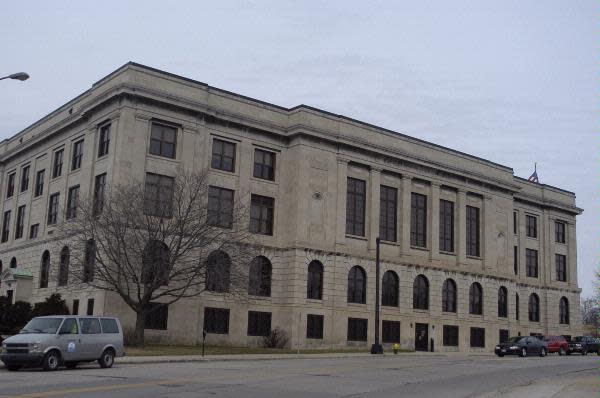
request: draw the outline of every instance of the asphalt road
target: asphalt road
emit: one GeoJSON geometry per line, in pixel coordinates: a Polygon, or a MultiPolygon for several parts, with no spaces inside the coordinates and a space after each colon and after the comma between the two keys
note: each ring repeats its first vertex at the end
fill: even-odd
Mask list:
{"type": "Polygon", "coordinates": [[[598,369],[599,356],[557,356],[520,358],[516,357],[423,356],[387,355],[381,357],[366,357],[210,362],[156,364],[117,364],[113,369],[101,369],[95,364],[84,365],[77,369],[46,372],[31,369],[12,373],[0,368],[0,397],[103,397],[125,397],[129,398],[166,397],[173,398],[196,397],[281,397],[285,398],[304,397],[448,397],[529,397],[591,397],[599,395],[598,369]]]}

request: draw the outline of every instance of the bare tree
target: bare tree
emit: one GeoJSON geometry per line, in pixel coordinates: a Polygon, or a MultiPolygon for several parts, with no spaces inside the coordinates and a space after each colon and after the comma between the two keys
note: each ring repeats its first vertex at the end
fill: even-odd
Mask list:
{"type": "Polygon", "coordinates": [[[126,184],[109,186],[94,197],[77,199],[77,204],[67,204],[66,219],[61,225],[60,246],[69,245],[69,285],[75,288],[93,287],[116,293],[136,314],[135,336],[133,344],[142,345],[144,341],[144,327],[146,318],[151,312],[185,298],[194,297],[206,291],[243,296],[248,288],[248,264],[257,251],[251,241],[247,226],[249,218],[247,206],[242,205],[244,198],[234,198],[233,191],[209,187],[206,172],[186,172],[180,169],[173,178],[147,174],[146,182],[136,181],[126,184]]]}

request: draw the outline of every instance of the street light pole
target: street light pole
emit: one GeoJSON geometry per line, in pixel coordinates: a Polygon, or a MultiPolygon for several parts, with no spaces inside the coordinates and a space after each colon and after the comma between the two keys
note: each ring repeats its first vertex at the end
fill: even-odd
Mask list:
{"type": "Polygon", "coordinates": [[[29,77],[29,75],[27,73],[23,72],[18,72],[4,77],[0,77],[0,80],[7,79],[11,79],[23,81],[28,79],[29,77]]]}
{"type": "Polygon", "coordinates": [[[376,289],[375,312],[375,339],[374,343],[371,348],[371,354],[383,354],[383,348],[380,342],[379,336],[380,312],[380,239],[378,236],[376,239],[376,289]]]}

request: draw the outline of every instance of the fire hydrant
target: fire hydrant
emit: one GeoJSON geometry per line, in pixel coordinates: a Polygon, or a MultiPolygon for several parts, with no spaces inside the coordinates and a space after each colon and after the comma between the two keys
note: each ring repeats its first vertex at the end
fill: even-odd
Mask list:
{"type": "Polygon", "coordinates": [[[401,346],[397,343],[394,343],[393,346],[393,350],[394,354],[398,354],[400,347],[401,346]]]}

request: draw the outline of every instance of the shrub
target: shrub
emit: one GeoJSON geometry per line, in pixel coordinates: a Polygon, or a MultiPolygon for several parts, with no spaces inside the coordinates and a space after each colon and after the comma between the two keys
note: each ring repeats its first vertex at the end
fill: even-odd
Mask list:
{"type": "Polygon", "coordinates": [[[22,301],[18,301],[13,304],[9,306],[4,314],[4,318],[5,324],[8,328],[14,331],[24,326],[32,317],[32,310],[31,305],[27,302],[22,301]]]}
{"type": "Polygon", "coordinates": [[[278,327],[270,331],[269,335],[264,337],[263,343],[265,347],[270,348],[283,348],[288,344],[289,338],[286,331],[278,327]]]}
{"type": "Polygon", "coordinates": [[[36,303],[34,306],[32,315],[35,317],[37,316],[58,315],[69,315],[70,313],[65,301],[62,298],[60,294],[55,293],[46,298],[45,301],[36,303]]]}

